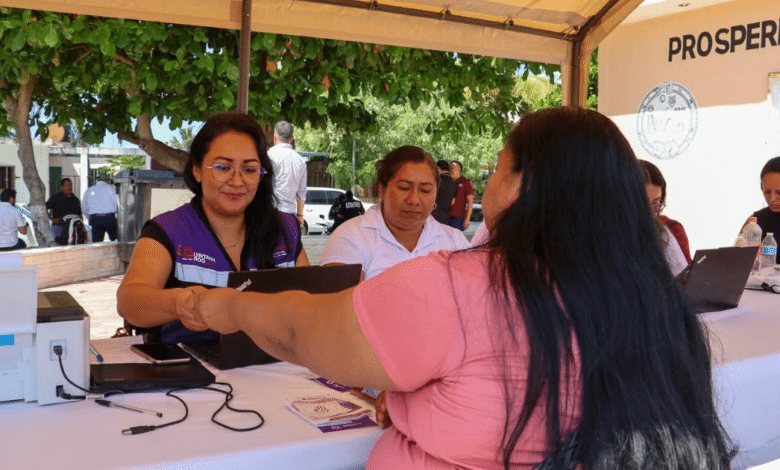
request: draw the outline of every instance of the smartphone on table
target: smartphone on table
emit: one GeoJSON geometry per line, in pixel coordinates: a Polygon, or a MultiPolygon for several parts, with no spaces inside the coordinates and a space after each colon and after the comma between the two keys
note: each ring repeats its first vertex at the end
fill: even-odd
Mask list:
{"type": "Polygon", "coordinates": [[[151,343],[145,344],[137,344],[130,346],[133,351],[151,362],[155,365],[164,365],[183,364],[191,361],[192,357],[180,347],[175,344],[151,343]]]}

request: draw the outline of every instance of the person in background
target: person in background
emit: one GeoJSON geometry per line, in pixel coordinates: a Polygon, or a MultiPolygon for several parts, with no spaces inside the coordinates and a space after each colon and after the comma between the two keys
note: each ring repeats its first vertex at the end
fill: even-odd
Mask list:
{"type": "Polygon", "coordinates": [[[780,242],[780,157],[774,157],[767,162],[762,169],[761,174],[761,189],[768,207],[766,207],[753,213],[752,216],[757,217],[757,222],[762,230],[762,241],[767,233],[773,233],[775,240],[780,242]]]}
{"type": "Polygon", "coordinates": [[[474,192],[471,183],[466,177],[462,175],[462,164],[457,161],[450,162],[450,171],[453,179],[456,185],[456,193],[450,210],[449,225],[459,230],[463,231],[469,227],[471,215],[473,208],[473,200],[474,192]]]}
{"type": "Polygon", "coordinates": [[[642,160],[638,160],[645,185],[645,191],[647,196],[648,204],[653,214],[657,233],[667,261],[668,266],[674,276],[681,273],[689,264],[686,259],[680,246],[676,239],[670,230],[662,221],[660,217],[660,197],[654,190],[653,180],[647,166],[642,160]]]}
{"type": "MultiPolygon", "coordinates": [[[[333,203],[329,211],[328,218],[330,220],[336,220],[336,215],[340,205],[344,200],[346,196],[344,195],[346,194],[339,194],[336,201],[333,203]]],[[[334,229],[329,230],[332,232],[333,230],[334,229]]]]}
{"type": "Polygon", "coordinates": [[[304,207],[306,198],[307,180],[307,173],[306,162],[295,150],[293,146],[293,125],[286,121],[278,121],[274,128],[274,146],[268,149],[268,156],[272,163],[274,171],[274,192],[277,202],[277,208],[280,212],[292,214],[297,218],[300,226],[304,226],[304,207]]]}
{"type": "Polygon", "coordinates": [[[450,173],[449,163],[445,160],[438,160],[436,163],[438,168],[439,176],[439,183],[437,191],[435,205],[432,214],[437,221],[445,225],[449,224],[449,215],[457,189],[454,181],[450,173]]]}
{"type": "Polygon", "coordinates": [[[81,217],[82,213],[80,200],[75,195],[73,191],[73,184],[71,178],[63,178],[61,181],[61,191],[54,194],[47,200],[46,205],[49,218],[52,223],[52,234],[56,242],[62,245],[67,244],[67,225],[64,220],[66,216],[71,215],[81,217]]]}
{"type": "Polygon", "coordinates": [[[310,264],[301,243],[299,226],[295,217],[275,210],[272,184],[273,168],[266,152],[267,147],[262,129],[250,115],[235,113],[221,113],[209,118],[193,140],[184,174],[184,181],[195,194],[191,202],[172,211],[161,214],[145,224],[122,282],[117,292],[117,312],[133,326],[147,328],[161,326],[157,341],[172,342],[214,339],[219,336],[213,332],[193,332],[183,326],[177,314],[177,302],[196,285],[223,287],[227,285],[228,272],[310,264]]]}
{"type": "Polygon", "coordinates": [[[117,220],[116,216],[117,208],[117,196],[115,187],[110,184],[110,176],[105,173],[99,173],[96,184],[88,188],[83,197],[82,205],[82,211],[88,222],[91,227],[92,237],[92,242],[95,243],[103,242],[105,235],[108,234],[109,240],[113,241],[117,240],[117,220]]]}
{"type": "Polygon", "coordinates": [[[533,469],[543,461],[546,468],[605,470],[729,470],[733,453],[714,404],[709,344],[701,322],[688,306],[666,264],[647,199],[639,165],[628,141],[610,119],[589,109],[557,107],[526,114],[509,136],[481,202],[491,236],[488,247],[450,253],[441,251],[398,264],[375,277],[337,294],[311,295],[297,291],[269,294],[198,288],[178,305],[185,322],[227,333],[243,330],[263,349],[281,359],[303,365],[332,380],[349,385],[389,390],[388,409],[394,424],[377,440],[365,468],[533,469]]]}
{"type": "Polygon", "coordinates": [[[390,152],[376,163],[377,185],[380,203],[373,206],[362,215],[345,222],[327,241],[320,261],[320,265],[362,263],[365,279],[370,279],[390,267],[403,261],[444,249],[450,250],[466,248],[470,245],[462,233],[452,228],[438,223],[431,216],[436,196],[439,173],[432,157],[421,148],[412,146],[402,146],[390,152]]]}
{"type": "Polygon", "coordinates": [[[649,182],[646,186],[647,194],[654,212],[659,216],[661,221],[669,230],[677,242],[684,256],[687,263],[690,264],[692,260],[690,252],[689,242],[684,228],[681,223],[666,216],[661,214],[666,205],[665,203],[667,192],[665,179],[657,166],[650,162],[643,160],[638,160],[649,177],[649,182]]]}
{"type": "Polygon", "coordinates": [[[334,222],[330,230],[333,233],[341,224],[353,218],[364,214],[365,210],[361,201],[355,199],[351,190],[347,190],[342,201],[340,201],[334,215],[334,222]]]}
{"type": "Polygon", "coordinates": [[[4,189],[0,194],[0,251],[8,251],[26,248],[26,243],[22,240],[18,238],[18,234],[27,235],[28,228],[24,219],[20,211],[15,207],[16,195],[16,191],[12,189],[4,189]]]}

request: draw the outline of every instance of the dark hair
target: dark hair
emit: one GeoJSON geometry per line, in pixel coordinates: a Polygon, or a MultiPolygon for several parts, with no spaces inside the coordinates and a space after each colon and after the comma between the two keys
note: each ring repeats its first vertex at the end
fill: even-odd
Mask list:
{"type": "Polygon", "coordinates": [[[193,172],[193,166],[201,166],[213,140],[228,132],[235,132],[247,135],[254,141],[261,165],[267,172],[258,185],[257,191],[253,199],[245,210],[246,240],[241,256],[244,262],[252,255],[259,269],[274,267],[272,254],[281,237],[287,238],[279,212],[275,209],[275,201],[273,193],[273,167],[267,154],[264,134],[261,127],[250,115],[239,113],[220,113],[210,117],[192,140],[189,156],[183,175],[185,183],[195,194],[197,198],[202,198],[203,193],[201,185],[195,178],[193,172]]]}
{"type": "MultiPolygon", "coordinates": [[[[660,203],[665,205],[666,191],[666,182],[660,170],[653,164],[644,160],[637,160],[642,170],[642,179],[644,186],[649,184],[661,187],[661,198],[660,203]]],[[[665,244],[669,242],[669,234],[659,214],[651,210],[654,216],[654,220],[656,228],[665,244]]],[[[648,200],[648,204],[651,204],[652,209],[652,201],[648,200]]]]}
{"type": "Polygon", "coordinates": [[[780,157],[774,157],[769,160],[764,166],[762,170],[760,175],[761,179],[768,173],[780,173],[780,157]]]}
{"type": "Polygon", "coordinates": [[[443,171],[449,172],[450,168],[448,162],[445,160],[438,160],[436,163],[437,167],[443,171]]]}
{"type": "Polygon", "coordinates": [[[63,178],[61,181],[61,187],[67,180],[67,182],[71,182],[72,185],[72,180],[69,178],[63,178]]]}
{"type": "Polygon", "coordinates": [[[456,164],[458,165],[460,170],[462,171],[463,167],[462,163],[459,161],[454,160],[454,161],[451,162],[451,164],[456,164]]]}
{"type": "Polygon", "coordinates": [[[8,188],[9,189],[4,189],[0,194],[0,202],[9,202],[11,198],[16,198],[16,196],[17,192],[15,190],[8,188]]]}
{"type": "Polygon", "coordinates": [[[666,197],[666,183],[665,179],[657,166],[650,162],[645,160],[638,160],[645,174],[644,183],[648,185],[648,183],[661,188],[661,198],[660,203],[664,205],[666,197]]]}
{"type": "Polygon", "coordinates": [[[430,167],[437,187],[439,183],[439,175],[436,164],[432,156],[419,147],[413,146],[402,146],[391,151],[378,161],[375,164],[377,176],[376,185],[387,187],[390,181],[405,163],[426,163],[430,167]]]}
{"type": "Polygon", "coordinates": [[[730,446],[714,407],[708,342],[699,320],[684,301],[665,260],[642,180],[642,173],[630,145],[613,122],[597,112],[578,108],[551,108],[525,115],[508,137],[507,147],[514,161],[512,171],[523,175],[518,199],[500,215],[491,231],[489,271],[497,280],[494,293],[508,305],[518,305],[520,309],[505,309],[494,332],[511,331],[514,342],[503,346],[514,352],[526,341],[530,350],[524,397],[515,396],[509,360],[504,362],[506,418],[501,450],[505,468],[509,468],[510,457],[537,406],[545,409],[548,452],[556,452],[568,436],[561,436],[562,410],[571,411],[573,402],[581,406],[578,453],[584,468],[591,470],[687,469],[730,469],[730,446]],[[568,379],[582,384],[577,397],[560,387],[568,379]],[[581,376],[574,378],[574,362],[579,353],[581,376]]]}
{"type": "Polygon", "coordinates": [[[346,200],[350,201],[353,200],[354,195],[353,194],[351,190],[347,190],[345,194],[345,196],[346,200]]]}

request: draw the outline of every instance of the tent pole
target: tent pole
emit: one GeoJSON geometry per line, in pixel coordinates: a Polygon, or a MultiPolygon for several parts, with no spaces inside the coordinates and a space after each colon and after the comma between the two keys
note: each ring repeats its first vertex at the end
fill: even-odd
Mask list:
{"type": "Polygon", "coordinates": [[[249,72],[250,58],[251,28],[251,10],[252,0],[242,0],[242,8],[239,55],[239,78],[237,104],[239,113],[248,113],[249,72]]]}

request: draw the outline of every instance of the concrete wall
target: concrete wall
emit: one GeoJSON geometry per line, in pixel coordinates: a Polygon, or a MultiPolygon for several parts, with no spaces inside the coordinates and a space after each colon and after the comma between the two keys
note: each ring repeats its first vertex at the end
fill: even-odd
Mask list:
{"type": "Polygon", "coordinates": [[[57,286],[65,284],[120,274],[124,274],[124,266],[120,261],[117,241],[91,244],[45,248],[35,248],[21,251],[24,265],[29,266],[34,265],[38,267],[38,289],[57,286]]]}
{"type": "MultiPolygon", "coordinates": [[[[29,203],[30,197],[28,189],[23,180],[23,168],[18,156],[18,144],[5,142],[0,144],[0,166],[14,166],[15,182],[15,189],[17,192],[17,202],[25,204],[29,203]]],[[[49,171],[49,154],[50,146],[38,143],[33,143],[33,151],[38,173],[44,184],[48,187],[49,171]]]]}
{"type": "Polygon", "coordinates": [[[752,212],[766,206],[760,190],[760,170],[768,159],[780,154],[780,77],[771,75],[780,70],[780,16],[776,3],[763,0],[739,0],[621,25],[599,47],[599,110],[613,119],[627,137],[638,157],[655,163],[666,177],[668,188],[666,215],[681,222],[688,233],[692,250],[732,244],[743,223],[752,212]]]}

